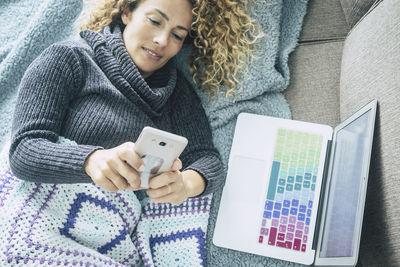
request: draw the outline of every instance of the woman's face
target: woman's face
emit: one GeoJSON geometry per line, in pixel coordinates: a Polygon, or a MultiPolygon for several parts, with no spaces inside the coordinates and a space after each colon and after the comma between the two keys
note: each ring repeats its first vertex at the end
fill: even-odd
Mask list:
{"type": "Polygon", "coordinates": [[[149,77],[153,72],[162,67],[174,56],[179,52],[183,44],[185,38],[189,33],[192,21],[192,7],[188,0],[144,0],[131,12],[127,11],[122,14],[122,21],[126,26],[123,33],[123,39],[127,50],[133,61],[139,69],[144,78],[149,77]]]}

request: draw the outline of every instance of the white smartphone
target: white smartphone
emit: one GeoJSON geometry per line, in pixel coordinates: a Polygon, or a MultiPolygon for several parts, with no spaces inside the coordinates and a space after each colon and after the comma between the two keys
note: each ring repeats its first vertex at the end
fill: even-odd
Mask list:
{"type": "Polygon", "coordinates": [[[141,185],[142,188],[149,188],[149,179],[159,174],[170,170],[175,159],[177,159],[186,147],[188,140],[184,137],[161,130],[146,126],[148,127],[144,127],[135,144],[135,151],[142,159],[146,168],[140,173],[141,185]]]}

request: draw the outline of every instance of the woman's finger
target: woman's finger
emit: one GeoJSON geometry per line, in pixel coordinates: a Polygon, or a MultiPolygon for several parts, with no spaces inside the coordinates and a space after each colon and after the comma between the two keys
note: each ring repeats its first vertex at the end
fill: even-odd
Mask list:
{"type": "Polygon", "coordinates": [[[121,160],[126,162],[133,168],[137,171],[140,172],[144,170],[144,165],[143,161],[139,155],[134,151],[134,143],[130,142],[129,142],[122,144],[118,149],[118,156],[121,160]]]}

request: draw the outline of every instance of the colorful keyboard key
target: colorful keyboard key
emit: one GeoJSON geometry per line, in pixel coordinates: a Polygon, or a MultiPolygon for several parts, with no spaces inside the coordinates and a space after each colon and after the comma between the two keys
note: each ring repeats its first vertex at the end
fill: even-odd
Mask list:
{"type": "Polygon", "coordinates": [[[301,239],[296,238],[295,240],[294,238],[293,249],[299,251],[300,249],[301,243],[301,239]]]}
{"type": "Polygon", "coordinates": [[[277,232],[277,228],[273,227],[270,228],[270,233],[268,241],[269,246],[270,245],[275,245],[276,238],[277,232]]]}

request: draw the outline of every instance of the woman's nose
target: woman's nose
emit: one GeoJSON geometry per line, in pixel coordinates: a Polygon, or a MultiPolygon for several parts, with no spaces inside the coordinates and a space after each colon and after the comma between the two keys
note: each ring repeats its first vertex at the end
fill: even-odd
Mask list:
{"type": "Polygon", "coordinates": [[[168,37],[169,37],[168,33],[164,31],[160,31],[155,35],[153,39],[154,43],[158,44],[161,47],[165,47],[168,43],[168,37]]]}

